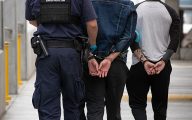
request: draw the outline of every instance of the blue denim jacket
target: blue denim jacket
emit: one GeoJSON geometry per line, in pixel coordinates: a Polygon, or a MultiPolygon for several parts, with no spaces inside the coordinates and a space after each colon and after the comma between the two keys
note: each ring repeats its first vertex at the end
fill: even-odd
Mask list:
{"type": "Polygon", "coordinates": [[[133,2],[129,0],[92,0],[93,5],[98,18],[97,20],[99,29],[97,39],[97,48],[96,55],[101,57],[105,57],[109,55],[112,52],[120,52],[125,54],[121,54],[121,58],[126,62],[127,52],[126,52],[134,35],[136,26],[137,16],[137,15],[133,2]]]}

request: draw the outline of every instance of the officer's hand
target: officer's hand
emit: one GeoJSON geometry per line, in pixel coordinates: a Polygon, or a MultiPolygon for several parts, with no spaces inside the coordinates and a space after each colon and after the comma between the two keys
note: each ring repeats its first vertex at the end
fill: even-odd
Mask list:
{"type": "Polygon", "coordinates": [[[99,77],[103,77],[101,78],[107,77],[108,72],[110,68],[111,64],[112,61],[109,59],[105,59],[100,63],[99,67],[99,71],[100,71],[99,77]]]}
{"type": "Polygon", "coordinates": [[[99,74],[98,68],[99,66],[96,60],[94,59],[90,59],[88,62],[89,74],[92,76],[98,76],[99,74]]]}
{"type": "Polygon", "coordinates": [[[160,61],[156,63],[154,67],[155,67],[155,71],[157,75],[158,74],[163,70],[165,66],[165,62],[162,60],[160,60],[160,61]]]}
{"type": "Polygon", "coordinates": [[[155,64],[154,64],[149,61],[145,61],[144,64],[144,68],[148,75],[154,75],[156,73],[154,67],[155,69],[155,64]]]}

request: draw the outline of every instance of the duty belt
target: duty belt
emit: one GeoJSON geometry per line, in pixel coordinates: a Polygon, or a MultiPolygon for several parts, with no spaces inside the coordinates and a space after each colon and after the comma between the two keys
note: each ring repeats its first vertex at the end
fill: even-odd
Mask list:
{"type": "Polygon", "coordinates": [[[56,40],[47,40],[46,42],[46,46],[49,48],[76,48],[76,40],[58,40],[60,41],[56,40]]]}

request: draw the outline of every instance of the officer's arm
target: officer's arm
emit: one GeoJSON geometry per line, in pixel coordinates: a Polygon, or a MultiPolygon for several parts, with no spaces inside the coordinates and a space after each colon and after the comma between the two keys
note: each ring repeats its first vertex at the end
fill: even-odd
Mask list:
{"type": "Polygon", "coordinates": [[[29,21],[35,20],[35,17],[32,13],[33,6],[34,4],[34,0],[26,0],[25,7],[25,19],[29,21]]]}
{"type": "Polygon", "coordinates": [[[33,21],[29,21],[30,24],[36,27],[38,26],[37,21],[35,20],[31,20],[33,21]]]}
{"type": "Polygon", "coordinates": [[[36,27],[37,27],[37,23],[35,19],[35,17],[32,13],[33,5],[34,5],[34,1],[32,0],[26,0],[25,6],[26,4],[25,11],[25,16],[26,20],[28,20],[30,24],[36,27]]]}
{"type": "Polygon", "coordinates": [[[96,19],[92,20],[86,22],[87,31],[89,39],[89,44],[91,45],[95,45],[96,44],[96,40],[98,29],[97,23],[96,19]]]}
{"type": "Polygon", "coordinates": [[[96,14],[91,1],[89,0],[82,0],[82,12],[83,22],[84,20],[86,24],[87,32],[88,36],[90,45],[95,45],[96,43],[96,38],[98,30],[96,18],[97,18],[96,14]]]}

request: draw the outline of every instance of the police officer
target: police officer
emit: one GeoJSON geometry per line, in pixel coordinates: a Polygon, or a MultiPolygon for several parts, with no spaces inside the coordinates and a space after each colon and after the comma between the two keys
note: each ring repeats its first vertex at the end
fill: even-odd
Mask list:
{"type": "Polygon", "coordinates": [[[97,33],[96,15],[92,6],[91,2],[88,0],[26,0],[26,19],[33,25],[37,27],[37,31],[33,34],[39,37],[35,39],[41,39],[47,48],[48,55],[46,55],[42,52],[35,50],[38,54],[36,64],[36,69],[37,73],[35,85],[35,89],[32,100],[34,108],[38,109],[39,119],[42,120],[60,120],[61,113],[60,102],[60,97],[62,92],[63,107],[64,109],[64,120],[78,120],[80,115],[79,110],[79,103],[84,96],[84,87],[83,83],[81,79],[82,71],[80,53],[77,49],[78,44],[76,37],[83,35],[82,24],[86,25],[89,41],[89,45],[95,45],[97,33]]]}

